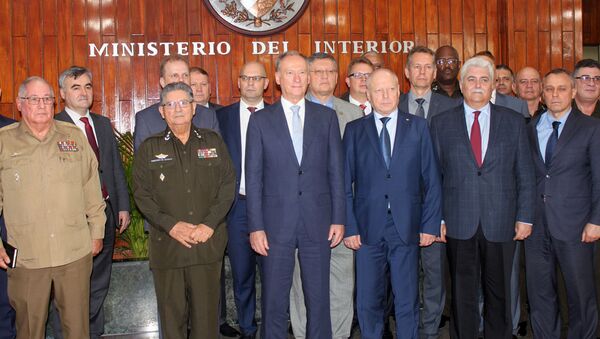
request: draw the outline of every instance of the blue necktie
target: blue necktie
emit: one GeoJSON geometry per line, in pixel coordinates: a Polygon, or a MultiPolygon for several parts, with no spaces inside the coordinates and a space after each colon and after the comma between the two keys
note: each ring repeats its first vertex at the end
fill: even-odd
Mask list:
{"type": "Polygon", "coordinates": [[[387,117],[380,118],[381,123],[382,121],[383,127],[379,135],[380,141],[380,145],[385,163],[387,168],[389,169],[391,157],[391,147],[390,136],[386,127],[387,122],[392,118],[387,117]]]}
{"type": "Polygon", "coordinates": [[[302,159],[303,145],[303,131],[301,119],[299,114],[300,106],[294,104],[291,108],[293,114],[292,117],[292,140],[295,153],[299,164],[300,164],[302,159]]]}
{"type": "Polygon", "coordinates": [[[558,132],[561,122],[555,120],[552,124],[553,129],[552,133],[549,138],[546,145],[545,160],[546,167],[549,168],[551,163],[554,150],[555,147],[558,141],[558,132]]]}

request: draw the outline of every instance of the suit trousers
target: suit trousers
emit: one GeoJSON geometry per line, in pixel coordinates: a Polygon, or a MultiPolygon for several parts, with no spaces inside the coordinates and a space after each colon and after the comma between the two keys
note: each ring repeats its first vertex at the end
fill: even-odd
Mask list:
{"type": "Polygon", "coordinates": [[[420,314],[419,331],[419,337],[422,339],[437,339],[439,335],[439,326],[445,303],[446,293],[444,275],[446,256],[446,247],[444,243],[440,243],[434,242],[432,245],[420,248],[420,266],[423,274],[421,298],[422,302],[422,306],[420,314]]]}
{"type": "MultiPolygon", "coordinates": [[[[7,285],[8,281],[7,274],[6,270],[0,270],[0,339],[11,339],[15,338],[16,334],[15,327],[15,311],[11,306],[9,300],[7,290],[7,285]]],[[[6,241],[6,229],[3,220],[0,220],[0,235],[2,239],[6,241]]]]}
{"type": "Polygon", "coordinates": [[[293,277],[296,248],[298,253],[298,259],[301,270],[301,278],[307,312],[306,321],[306,337],[312,339],[332,339],[331,326],[329,288],[331,250],[327,239],[317,242],[310,239],[303,225],[299,224],[296,228],[295,235],[290,242],[277,242],[270,238],[268,255],[262,258],[261,272],[262,292],[262,323],[261,327],[262,339],[276,339],[287,338],[289,301],[293,277]]]}
{"type": "Polygon", "coordinates": [[[235,203],[228,217],[228,223],[227,227],[228,235],[228,243],[227,247],[232,273],[234,298],[236,306],[238,321],[241,332],[245,335],[251,335],[257,331],[257,324],[255,319],[256,301],[256,268],[258,261],[257,255],[250,246],[246,210],[246,201],[239,199],[235,203]]]}
{"type": "Polygon", "coordinates": [[[394,298],[394,303],[396,322],[396,334],[398,339],[417,339],[419,319],[418,296],[418,262],[419,248],[417,244],[407,244],[398,236],[393,220],[389,214],[383,238],[377,244],[369,245],[363,243],[361,247],[356,253],[357,295],[357,306],[358,318],[361,331],[361,339],[380,339],[383,334],[387,290],[386,275],[386,270],[389,270],[394,298]]]}
{"type": "Polygon", "coordinates": [[[452,284],[452,319],[450,325],[450,338],[455,339],[477,339],[479,332],[479,310],[478,293],[480,282],[482,287],[484,299],[484,338],[489,339],[512,339],[512,325],[510,293],[510,283],[515,244],[512,240],[504,242],[493,242],[486,240],[480,225],[472,238],[464,240],[447,237],[447,245],[448,261],[452,284]]]}
{"type": "MultiPolygon", "coordinates": [[[[341,243],[331,250],[330,273],[330,309],[333,339],[347,339],[351,333],[354,304],[353,300],[354,284],[354,252],[341,243]]],[[[296,258],[292,287],[290,295],[290,318],[295,339],[302,339],[306,338],[306,310],[304,302],[304,294],[302,288],[301,275],[301,271],[298,259],[296,258]]]]}
{"type": "Polygon", "coordinates": [[[92,267],[92,257],[91,253],[82,258],[65,265],[54,267],[35,269],[29,269],[16,267],[8,272],[8,290],[10,301],[16,312],[17,339],[40,339],[45,338],[45,333],[48,310],[51,294],[53,293],[57,310],[62,315],[61,324],[64,329],[64,337],[68,339],[80,339],[89,337],[89,304],[90,278],[92,267]]]}
{"type": "Polygon", "coordinates": [[[157,300],[161,331],[164,338],[171,339],[210,339],[219,338],[219,322],[218,309],[220,294],[220,280],[222,260],[213,263],[168,269],[152,269],[157,300]],[[188,334],[188,323],[190,329],[188,334]]]}
{"type": "Polygon", "coordinates": [[[561,326],[557,288],[557,282],[556,265],[558,264],[562,272],[566,289],[568,308],[568,339],[588,339],[595,338],[598,321],[598,312],[595,288],[593,258],[594,244],[582,243],[579,239],[572,241],[563,241],[552,237],[546,226],[544,220],[535,226],[532,235],[525,240],[526,267],[528,294],[530,305],[530,315],[532,330],[535,336],[541,338],[560,338],[561,326]]]}
{"type": "MultiPolygon", "coordinates": [[[[116,220],[115,222],[111,202],[107,199],[105,212],[107,219],[105,226],[105,232],[103,242],[103,249],[97,256],[93,257],[93,266],[90,280],[89,311],[89,324],[90,338],[94,339],[99,338],[104,332],[104,311],[103,307],[105,299],[108,293],[112,268],[112,260],[114,249],[116,220]]],[[[55,302],[51,302],[49,321],[52,327],[55,339],[61,339],[64,337],[62,332],[60,316],[56,309],[55,302]]]]}

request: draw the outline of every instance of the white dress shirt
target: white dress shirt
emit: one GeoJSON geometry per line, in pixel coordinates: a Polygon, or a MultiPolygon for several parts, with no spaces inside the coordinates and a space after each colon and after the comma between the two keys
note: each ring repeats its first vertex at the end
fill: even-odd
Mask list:
{"type": "MultiPolygon", "coordinates": [[[[249,105],[247,104],[241,98],[239,107],[240,119],[241,155],[241,174],[239,190],[239,194],[244,195],[246,194],[245,187],[245,158],[246,138],[248,125],[251,113],[248,109],[249,105]]],[[[255,106],[257,111],[264,108],[264,101],[261,100],[261,102],[255,106]]]]}
{"type": "Polygon", "coordinates": [[[372,106],[368,100],[364,103],[362,103],[355,99],[350,95],[349,96],[349,102],[359,107],[360,107],[361,104],[364,104],[366,107],[364,111],[364,115],[368,115],[369,114],[373,111],[372,106]]]}
{"type": "Polygon", "coordinates": [[[470,139],[471,133],[471,129],[474,122],[474,111],[480,111],[479,117],[478,119],[480,127],[481,139],[482,143],[481,147],[482,153],[482,161],[484,161],[486,153],[488,146],[490,127],[490,103],[486,104],[485,106],[478,110],[472,108],[465,103],[464,104],[464,109],[467,132],[470,139]]]}
{"type": "Polygon", "coordinates": [[[96,140],[96,144],[99,145],[97,137],[97,132],[96,134],[94,123],[90,114],[89,110],[83,116],[67,107],[65,107],[65,112],[68,114],[75,124],[84,134],[87,138],[86,130],[85,129],[85,124],[79,119],[83,117],[89,118],[88,119],[88,120],[94,132],[94,136],[96,140]]]}

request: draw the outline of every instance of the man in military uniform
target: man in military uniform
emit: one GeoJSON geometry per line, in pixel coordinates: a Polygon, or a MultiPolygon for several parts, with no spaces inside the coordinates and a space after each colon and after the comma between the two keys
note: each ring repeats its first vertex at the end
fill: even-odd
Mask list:
{"type": "MultiPolygon", "coordinates": [[[[3,210],[7,229],[7,242],[18,249],[16,267],[8,271],[8,293],[10,301],[16,312],[17,339],[42,339],[44,335],[49,302],[52,290],[56,306],[61,315],[61,323],[66,339],[89,338],[89,295],[92,258],[100,252],[103,246],[104,226],[106,221],[96,158],[83,133],[75,125],[53,120],[54,94],[48,83],[40,77],[30,77],[20,85],[16,101],[18,110],[22,113],[22,121],[5,128],[0,133],[0,206],[3,210]]],[[[11,260],[7,255],[5,248],[0,243],[0,267],[6,269],[11,260]]]]}
{"type": "Polygon", "coordinates": [[[140,145],[134,161],[133,174],[133,187],[135,200],[140,210],[151,225],[149,238],[150,264],[153,273],[162,333],[166,338],[187,338],[188,322],[191,326],[189,338],[218,338],[219,281],[223,256],[227,240],[225,218],[233,200],[235,187],[235,172],[224,142],[218,134],[212,130],[197,128],[191,124],[194,108],[192,88],[183,83],[171,83],[162,89],[159,110],[168,127],[161,133],[148,138],[140,145]]]}

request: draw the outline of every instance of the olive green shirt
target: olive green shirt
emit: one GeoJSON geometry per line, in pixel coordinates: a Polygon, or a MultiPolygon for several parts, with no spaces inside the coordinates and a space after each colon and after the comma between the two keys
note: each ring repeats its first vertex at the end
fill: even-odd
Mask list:
{"type": "Polygon", "coordinates": [[[52,125],[44,139],[40,141],[33,134],[25,123],[19,122],[0,129],[0,208],[3,212],[7,230],[8,243],[18,248],[17,266],[30,269],[53,267],[67,264],[80,259],[91,252],[91,240],[103,238],[106,219],[99,180],[97,160],[86,138],[79,128],[72,124],[53,120],[52,125]]]}
{"type": "Polygon", "coordinates": [[[135,154],[133,169],[133,189],[135,201],[139,209],[150,224],[149,247],[150,267],[155,268],[172,268],[211,263],[222,259],[227,240],[227,233],[225,227],[225,220],[234,198],[235,188],[235,172],[224,142],[218,134],[211,130],[192,127],[188,141],[184,145],[168,128],[163,132],[146,139],[135,154]],[[168,234],[175,224],[181,221],[197,225],[202,223],[213,229],[214,233],[207,242],[195,245],[188,249],[172,238],[168,234]]]}

